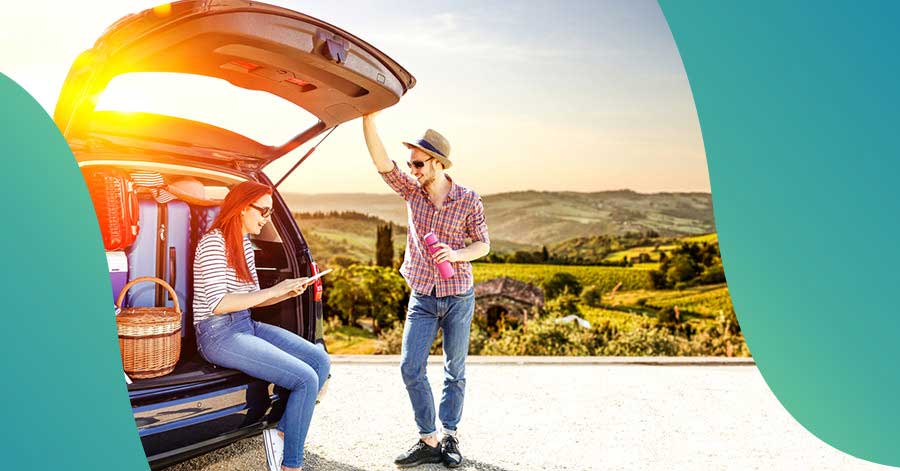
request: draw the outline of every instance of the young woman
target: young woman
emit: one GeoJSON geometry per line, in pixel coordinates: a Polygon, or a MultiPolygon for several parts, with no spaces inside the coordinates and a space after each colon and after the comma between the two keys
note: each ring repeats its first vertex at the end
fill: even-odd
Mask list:
{"type": "Polygon", "coordinates": [[[300,470],[302,465],[304,444],[318,393],[330,373],[330,361],[324,349],[284,329],[252,320],[249,308],[271,305],[303,293],[309,283],[307,278],[287,279],[270,288],[260,289],[249,234],[258,234],[272,214],[272,188],[250,180],[238,185],[229,192],[211,229],[199,241],[194,260],[194,294],[193,309],[198,348],[205,359],[214,364],[237,370],[275,384],[290,391],[283,416],[277,427],[278,437],[283,439],[283,458],[281,469],[285,471],[300,470]]]}

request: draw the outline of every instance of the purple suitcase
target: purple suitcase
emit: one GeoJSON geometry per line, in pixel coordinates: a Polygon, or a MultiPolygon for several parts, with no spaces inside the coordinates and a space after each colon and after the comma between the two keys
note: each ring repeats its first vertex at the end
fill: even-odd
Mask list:
{"type": "MultiPolygon", "coordinates": [[[[189,251],[191,212],[189,206],[180,200],[162,204],[152,199],[140,199],[139,204],[139,220],[141,228],[137,239],[128,252],[128,279],[132,280],[142,276],[151,276],[163,279],[173,287],[178,298],[179,306],[184,314],[190,307],[188,303],[188,280],[189,258],[193,258],[189,251]]],[[[130,288],[128,295],[128,306],[173,306],[174,302],[167,290],[158,285],[147,283],[142,283],[130,288]]],[[[182,321],[182,336],[186,335],[184,315],[182,321]]]]}

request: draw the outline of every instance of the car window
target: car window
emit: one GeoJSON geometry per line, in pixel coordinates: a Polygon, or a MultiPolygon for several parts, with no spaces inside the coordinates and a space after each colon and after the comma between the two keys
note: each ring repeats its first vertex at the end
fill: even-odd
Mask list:
{"type": "Polygon", "coordinates": [[[266,145],[280,145],[319,121],[316,117],[299,106],[269,93],[244,89],[217,78],[187,74],[171,73],[143,72],[119,75],[112,80],[98,100],[96,111],[144,112],[172,116],[206,123],[235,132],[266,145]]]}

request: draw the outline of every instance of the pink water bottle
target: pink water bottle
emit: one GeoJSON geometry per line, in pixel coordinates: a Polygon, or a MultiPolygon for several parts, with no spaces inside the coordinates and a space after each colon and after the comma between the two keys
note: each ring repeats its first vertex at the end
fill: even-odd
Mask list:
{"type": "MultiPolygon", "coordinates": [[[[453,277],[456,272],[449,261],[445,261],[437,264],[438,270],[441,277],[445,279],[448,279],[453,277]]],[[[433,254],[439,250],[438,244],[439,240],[433,232],[430,232],[423,237],[430,253],[433,254]]]]}

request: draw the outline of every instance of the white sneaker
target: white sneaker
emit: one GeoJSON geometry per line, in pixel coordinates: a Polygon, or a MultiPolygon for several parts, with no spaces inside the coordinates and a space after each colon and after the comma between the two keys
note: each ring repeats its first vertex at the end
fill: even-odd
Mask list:
{"type": "Polygon", "coordinates": [[[269,471],[281,471],[281,467],[283,459],[284,447],[284,440],[280,437],[276,428],[271,428],[263,431],[263,436],[267,463],[269,471]]]}

